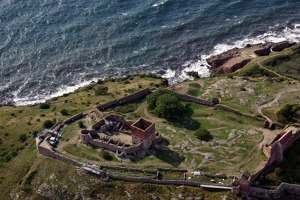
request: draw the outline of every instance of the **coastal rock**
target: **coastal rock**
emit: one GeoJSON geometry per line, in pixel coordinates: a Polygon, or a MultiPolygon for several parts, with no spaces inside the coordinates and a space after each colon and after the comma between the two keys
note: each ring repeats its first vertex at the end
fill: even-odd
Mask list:
{"type": "Polygon", "coordinates": [[[206,60],[209,65],[210,65],[213,70],[219,67],[224,64],[229,60],[235,57],[239,54],[239,48],[234,48],[230,50],[218,55],[214,56],[211,57],[206,60]]]}
{"type": "Polygon", "coordinates": [[[249,59],[237,58],[235,58],[230,60],[221,67],[215,70],[215,72],[220,73],[218,74],[230,73],[234,72],[239,69],[240,69],[245,66],[245,65],[251,61],[250,57],[249,59]]]}
{"type": "Polygon", "coordinates": [[[256,50],[253,52],[259,56],[266,56],[270,54],[271,53],[271,49],[272,45],[269,43],[265,44],[267,45],[262,46],[262,48],[256,50]]]}
{"type": "Polygon", "coordinates": [[[187,75],[192,77],[195,78],[200,78],[199,74],[197,73],[199,72],[194,71],[193,71],[186,72],[187,75]]]}
{"type": "Polygon", "coordinates": [[[272,45],[272,49],[274,52],[278,52],[284,50],[286,48],[288,48],[295,45],[297,43],[292,43],[288,41],[284,41],[282,42],[276,43],[272,45]]]}

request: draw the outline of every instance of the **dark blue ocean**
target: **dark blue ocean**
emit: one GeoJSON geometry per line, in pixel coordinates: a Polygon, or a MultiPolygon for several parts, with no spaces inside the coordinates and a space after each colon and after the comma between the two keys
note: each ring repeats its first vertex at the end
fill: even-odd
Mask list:
{"type": "Polygon", "coordinates": [[[257,43],[267,41],[278,41],[287,40],[299,42],[300,38],[300,0],[294,0],[204,0],[83,0],[79,1],[69,0],[0,0],[0,103],[12,102],[18,105],[27,104],[43,101],[51,97],[66,93],[100,78],[122,76],[131,74],[155,72],[169,79],[173,83],[189,78],[184,71],[196,70],[202,76],[209,76],[209,71],[204,58],[212,54],[219,53],[236,46],[241,47],[249,43],[257,43]]]}

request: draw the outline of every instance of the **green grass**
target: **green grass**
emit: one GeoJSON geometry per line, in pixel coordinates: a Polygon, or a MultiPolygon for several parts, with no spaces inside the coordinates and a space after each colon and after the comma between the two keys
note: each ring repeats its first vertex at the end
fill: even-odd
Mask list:
{"type": "Polygon", "coordinates": [[[187,93],[188,94],[192,96],[199,96],[201,93],[200,88],[201,90],[201,87],[199,83],[189,83],[188,85],[189,87],[187,93]]]}

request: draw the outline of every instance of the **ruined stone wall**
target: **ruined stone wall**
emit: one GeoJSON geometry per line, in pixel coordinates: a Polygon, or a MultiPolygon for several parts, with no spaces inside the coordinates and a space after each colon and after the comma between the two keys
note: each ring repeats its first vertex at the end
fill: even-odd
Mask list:
{"type": "Polygon", "coordinates": [[[244,115],[239,111],[234,109],[223,105],[217,104],[219,105],[215,105],[216,108],[224,110],[230,112],[240,115],[244,115]]]}
{"type": "Polygon", "coordinates": [[[82,166],[82,164],[70,158],[69,158],[66,156],[58,154],[51,150],[40,146],[38,146],[38,150],[39,154],[46,156],[51,157],[58,160],[69,163],[75,166],[80,167],[82,166]]]}
{"type": "Polygon", "coordinates": [[[84,117],[83,113],[79,113],[63,121],[63,124],[68,124],[73,122],[83,117],[84,117]]]}
{"type": "Polygon", "coordinates": [[[104,148],[110,151],[115,152],[117,151],[122,152],[126,154],[131,154],[141,150],[142,148],[142,144],[140,143],[136,145],[128,147],[120,146],[118,146],[114,144],[112,144],[107,141],[97,139],[93,139],[89,134],[82,134],[83,139],[84,137],[85,144],[91,144],[98,147],[103,148],[104,148]]]}
{"type": "Polygon", "coordinates": [[[276,200],[287,199],[298,199],[300,195],[300,186],[298,185],[290,184],[286,183],[282,183],[278,188],[274,190],[270,190],[261,188],[251,187],[249,191],[248,196],[249,196],[261,199],[272,199],[276,200]]]}
{"type": "Polygon", "coordinates": [[[105,119],[109,121],[113,121],[122,122],[120,123],[125,124],[129,129],[130,127],[132,123],[132,122],[125,120],[122,116],[114,114],[111,114],[105,117],[105,119]]]}
{"type": "Polygon", "coordinates": [[[117,104],[117,103],[122,102],[129,102],[134,100],[139,99],[146,96],[147,95],[151,93],[151,91],[148,87],[147,89],[142,90],[135,93],[131,94],[127,96],[110,102],[97,106],[96,109],[100,110],[98,111],[102,111],[105,110],[107,108],[117,104]]]}
{"type": "Polygon", "coordinates": [[[213,107],[215,105],[210,101],[205,100],[195,97],[185,94],[181,94],[177,93],[179,97],[179,99],[183,101],[192,102],[198,104],[209,106],[213,107]]]}
{"type": "Polygon", "coordinates": [[[96,130],[101,127],[101,126],[105,124],[105,120],[102,119],[96,123],[92,126],[92,129],[96,130]]]}

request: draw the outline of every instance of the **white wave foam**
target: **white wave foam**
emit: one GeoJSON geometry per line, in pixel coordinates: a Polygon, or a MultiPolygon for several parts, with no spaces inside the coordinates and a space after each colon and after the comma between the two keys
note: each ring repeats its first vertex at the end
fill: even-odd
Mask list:
{"type": "Polygon", "coordinates": [[[82,82],[73,86],[62,86],[59,88],[57,88],[56,92],[53,93],[49,95],[38,95],[34,97],[18,97],[17,93],[16,95],[15,93],[15,97],[13,101],[15,105],[19,106],[24,105],[31,105],[44,102],[49,99],[56,97],[62,96],[65,94],[73,92],[77,89],[81,87],[85,86],[89,84],[93,81],[97,81],[99,79],[93,79],[91,80],[82,82]]]}
{"type": "MultiPolygon", "coordinates": [[[[293,25],[294,27],[293,28],[289,28],[287,27],[281,31],[280,32],[276,31],[269,31],[263,34],[256,37],[251,37],[236,41],[230,44],[219,44],[214,47],[213,52],[209,55],[205,57],[209,57],[213,55],[217,55],[236,47],[238,48],[242,48],[246,46],[248,44],[256,44],[268,42],[272,42],[276,43],[284,41],[287,41],[299,43],[300,41],[300,24],[295,24],[293,25]]],[[[270,28],[274,28],[275,26],[274,27],[270,27],[270,28]]]]}
{"type": "Polygon", "coordinates": [[[168,0],[163,0],[159,2],[152,5],[153,7],[157,7],[166,3],[168,0]]]}
{"type": "Polygon", "coordinates": [[[162,75],[162,79],[163,78],[169,79],[175,77],[176,71],[169,69],[166,70],[164,75],[162,75]]]}

